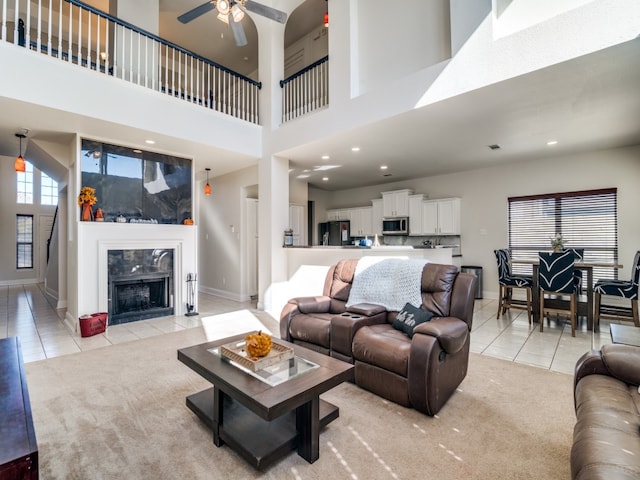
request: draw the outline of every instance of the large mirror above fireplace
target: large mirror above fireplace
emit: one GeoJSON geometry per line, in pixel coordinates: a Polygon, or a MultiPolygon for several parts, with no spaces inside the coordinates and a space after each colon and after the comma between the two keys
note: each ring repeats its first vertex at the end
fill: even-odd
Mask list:
{"type": "Polygon", "coordinates": [[[82,139],[81,148],[82,155],[81,166],[81,185],[95,188],[98,201],[94,208],[102,208],[104,215],[104,221],[122,221],[137,223],[182,224],[186,218],[192,218],[192,162],[188,159],[95,141],[88,139],[82,139]]]}

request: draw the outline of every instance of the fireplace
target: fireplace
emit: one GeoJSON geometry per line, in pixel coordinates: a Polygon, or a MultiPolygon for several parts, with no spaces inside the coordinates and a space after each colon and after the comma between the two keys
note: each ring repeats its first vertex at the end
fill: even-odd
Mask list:
{"type": "Polygon", "coordinates": [[[173,293],[174,284],[173,277],[173,249],[137,249],[133,250],[108,250],[109,316],[109,324],[113,325],[174,314],[173,293]]]}

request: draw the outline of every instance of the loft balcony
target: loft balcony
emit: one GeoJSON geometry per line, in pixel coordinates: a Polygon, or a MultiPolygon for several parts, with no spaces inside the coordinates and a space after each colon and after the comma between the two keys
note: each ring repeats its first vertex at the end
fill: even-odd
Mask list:
{"type": "Polygon", "coordinates": [[[40,54],[91,70],[98,74],[106,75],[171,96],[200,107],[214,110],[254,124],[259,124],[258,97],[261,84],[247,77],[104,12],[76,0],[42,0],[27,2],[16,0],[0,0],[0,41],[24,47],[26,52],[40,54]]]}

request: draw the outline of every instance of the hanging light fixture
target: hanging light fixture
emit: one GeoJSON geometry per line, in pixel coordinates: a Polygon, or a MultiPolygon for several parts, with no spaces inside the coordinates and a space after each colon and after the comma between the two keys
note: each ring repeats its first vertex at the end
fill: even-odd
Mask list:
{"type": "Polygon", "coordinates": [[[204,194],[207,196],[211,195],[211,187],[209,183],[208,175],[209,175],[210,168],[205,168],[207,177],[206,176],[207,180],[204,189],[204,194]]]}
{"type": "Polygon", "coordinates": [[[26,134],[22,133],[17,133],[14,135],[20,139],[19,155],[16,159],[14,163],[14,167],[16,172],[25,172],[26,170],[26,166],[25,161],[22,155],[22,138],[26,138],[26,134]]]}
{"type": "Polygon", "coordinates": [[[236,3],[231,9],[231,14],[233,18],[236,23],[240,22],[244,17],[244,12],[240,7],[238,3],[236,3]]]}
{"type": "Polygon", "coordinates": [[[324,26],[326,29],[329,25],[329,14],[327,13],[324,14],[324,19],[323,24],[324,22],[324,26]]]}

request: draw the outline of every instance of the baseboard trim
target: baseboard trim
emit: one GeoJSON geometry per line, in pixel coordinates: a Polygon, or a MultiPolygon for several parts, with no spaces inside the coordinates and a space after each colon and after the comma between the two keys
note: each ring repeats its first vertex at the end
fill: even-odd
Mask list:
{"type": "Polygon", "coordinates": [[[200,286],[198,290],[199,292],[217,296],[231,300],[239,302],[247,302],[251,300],[250,296],[245,295],[241,295],[231,292],[210,287],[200,286]]]}

